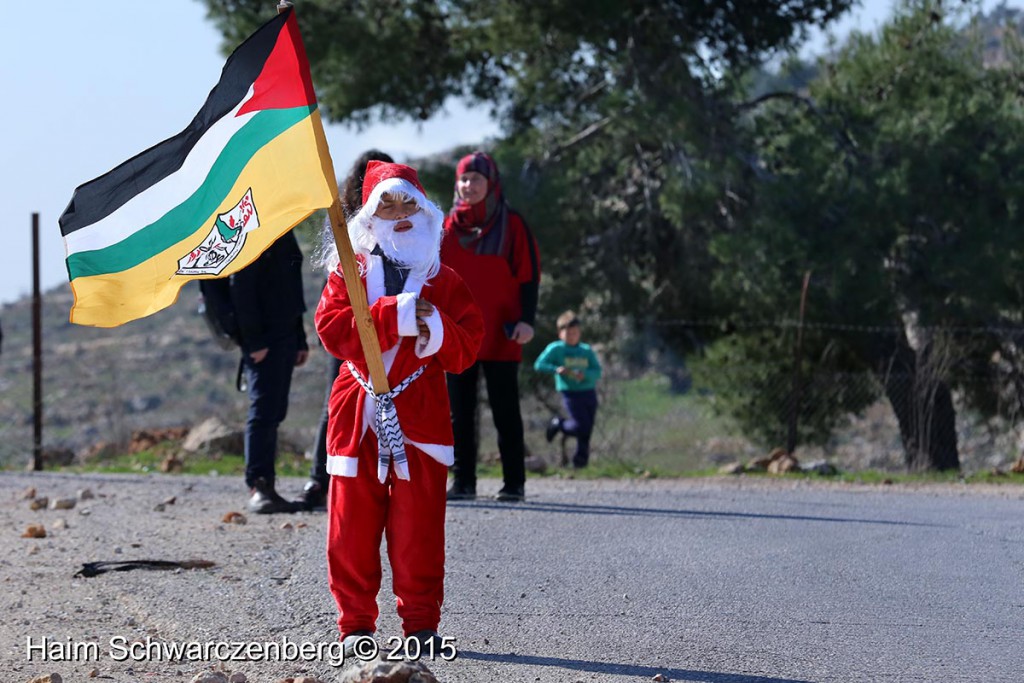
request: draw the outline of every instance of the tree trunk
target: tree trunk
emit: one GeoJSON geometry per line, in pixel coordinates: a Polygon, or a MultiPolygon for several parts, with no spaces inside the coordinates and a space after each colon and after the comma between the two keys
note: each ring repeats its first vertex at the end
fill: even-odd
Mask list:
{"type": "Polygon", "coordinates": [[[876,363],[877,373],[898,420],[906,465],[909,471],[922,471],[960,469],[955,424],[956,415],[949,387],[942,378],[922,369],[924,364],[902,335],[888,346],[887,353],[880,354],[880,362],[876,363]]]}

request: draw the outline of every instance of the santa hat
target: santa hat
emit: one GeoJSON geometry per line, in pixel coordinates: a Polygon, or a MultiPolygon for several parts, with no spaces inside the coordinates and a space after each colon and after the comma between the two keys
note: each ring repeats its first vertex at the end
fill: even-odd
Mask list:
{"type": "Polygon", "coordinates": [[[355,220],[367,218],[377,210],[382,196],[386,193],[398,193],[410,196],[419,207],[426,207],[429,203],[424,189],[419,180],[416,170],[404,164],[393,163],[371,160],[367,164],[363,181],[362,194],[362,207],[353,219],[355,220]]]}

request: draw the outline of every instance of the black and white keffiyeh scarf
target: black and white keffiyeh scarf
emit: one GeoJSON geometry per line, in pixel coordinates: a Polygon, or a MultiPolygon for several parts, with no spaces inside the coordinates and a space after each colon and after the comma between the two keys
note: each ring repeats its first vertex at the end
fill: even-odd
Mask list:
{"type": "Polygon", "coordinates": [[[359,373],[351,361],[346,361],[346,365],[357,383],[375,400],[375,429],[378,441],[378,479],[382,484],[386,480],[390,464],[393,457],[396,475],[401,479],[409,480],[410,478],[404,443],[404,435],[399,422],[393,399],[403,391],[424,372],[426,365],[420,367],[388,392],[377,396],[373,388],[359,373]]]}

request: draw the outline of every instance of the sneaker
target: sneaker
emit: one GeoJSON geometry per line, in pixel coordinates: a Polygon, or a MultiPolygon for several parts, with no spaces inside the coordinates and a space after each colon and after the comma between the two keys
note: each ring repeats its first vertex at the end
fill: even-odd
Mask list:
{"type": "Polygon", "coordinates": [[[447,500],[476,500],[476,486],[465,486],[454,481],[451,487],[447,490],[446,497],[447,500]]]}
{"type": "Polygon", "coordinates": [[[367,656],[374,652],[377,648],[364,644],[359,647],[359,643],[364,640],[373,640],[373,632],[368,630],[355,630],[344,636],[341,640],[344,658],[357,657],[362,658],[367,656]]]}
{"type": "Polygon", "coordinates": [[[525,500],[525,495],[524,488],[522,487],[515,488],[503,487],[498,493],[495,498],[496,501],[503,502],[521,502],[525,500]]]}
{"type": "Polygon", "coordinates": [[[250,499],[248,503],[248,509],[256,514],[292,513],[304,509],[301,503],[286,500],[276,492],[273,485],[268,483],[265,479],[260,478],[255,481],[250,499]]]}
{"type": "Polygon", "coordinates": [[[552,442],[557,434],[561,429],[561,419],[557,416],[551,418],[545,430],[545,437],[548,443],[552,442]]]}
{"type": "Polygon", "coordinates": [[[409,634],[406,638],[407,641],[412,640],[418,641],[419,647],[419,652],[409,654],[418,654],[418,659],[426,658],[433,659],[441,657],[444,644],[443,640],[437,631],[426,629],[409,634]]]}
{"type": "Polygon", "coordinates": [[[325,486],[316,480],[310,480],[304,486],[299,502],[301,502],[305,509],[309,511],[326,509],[327,501],[327,491],[325,486]]]}

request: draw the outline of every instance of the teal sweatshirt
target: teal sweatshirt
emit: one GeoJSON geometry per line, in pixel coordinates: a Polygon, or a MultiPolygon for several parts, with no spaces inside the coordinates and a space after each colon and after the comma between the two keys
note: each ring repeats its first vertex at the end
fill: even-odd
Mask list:
{"type": "Polygon", "coordinates": [[[571,346],[560,340],[549,344],[535,361],[534,368],[537,372],[555,374],[555,385],[557,391],[582,391],[594,389],[602,371],[598,358],[589,345],[582,342],[575,346],[571,346]],[[568,369],[582,371],[584,376],[582,380],[578,381],[566,374],[560,375],[556,374],[557,370],[561,365],[568,369]]]}

